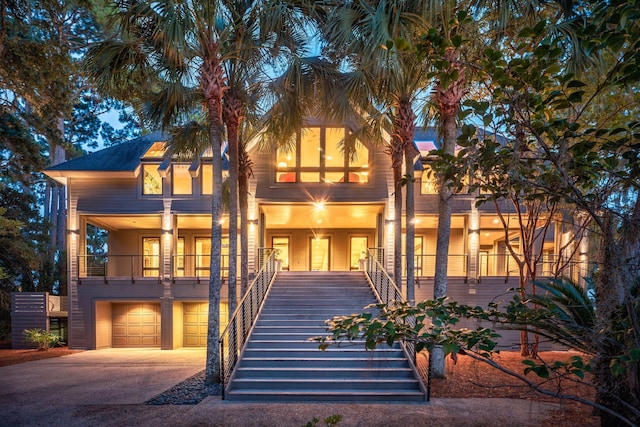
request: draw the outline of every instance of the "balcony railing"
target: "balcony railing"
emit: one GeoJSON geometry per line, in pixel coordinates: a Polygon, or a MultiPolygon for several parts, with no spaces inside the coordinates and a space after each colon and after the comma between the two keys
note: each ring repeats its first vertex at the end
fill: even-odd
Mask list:
{"type": "MultiPolygon", "coordinates": [[[[587,276],[593,262],[582,261],[555,254],[543,254],[536,264],[536,277],[555,277],[564,276],[576,279],[587,276]]],[[[492,254],[482,253],[479,256],[478,273],[478,278],[493,276],[503,277],[508,278],[513,276],[518,277],[519,273],[518,265],[511,254],[492,254]]],[[[516,255],[522,259],[522,255],[516,255]]]]}
{"type": "MultiPolygon", "coordinates": [[[[103,278],[107,280],[111,278],[129,278],[133,280],[137,278],[159,278],[163,276],[162,258],[158,255],[119,255],[106,254],[102,255],[78,255],[78,278],[103,278]]],[[[172,278],[208,278],[210,274],[210,255],[173,255],[172,260],[172,278]]],[[[228,277],[229,255],[221,255],[221,277],[228,277]]]]}
{"type": "MultiPolygon", "coordinates": [[[[436,258],[436,254],[421,254],[414,257],[414,277],[423,277],[425,276],[432,277],[435,275],[436,258]]],[[[469,254],[451,254],[448,256],[447,273],[448,276],[467,276],[469,269],[469,254]]],[[[403,274],[406,275],[406,255],[403,255],[404,266],[404,270],[403,274]]]]}
{"type": "Polygon", "coordinates": [[[228,325],[221,334],[219,342],[220,346],[221,364],[222,397],[224,400],[226,386],[239,359],[240,355],[249,335],[276,274],[276,268],[275,251],[270,248],[263,248],[260,252],[262,261],[260,269],[229,321],[228,325]]]}

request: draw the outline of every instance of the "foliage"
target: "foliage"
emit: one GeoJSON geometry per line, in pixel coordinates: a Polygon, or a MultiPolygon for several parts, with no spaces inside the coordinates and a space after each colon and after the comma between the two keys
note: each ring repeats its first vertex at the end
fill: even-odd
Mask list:
{"type": "MultiPolygon", "coordinates": [[[[525,360],[522,374],[508,370],[493,359],[500,335],[495,331],[501,328],[516,329],[524,327],[540,333],[552,341],[569,344],[571,348],[582,349],[595,332],[588,313],[593,313],[593,308],[588,302],[586,307],[573,305],[588,300],[576,295],[577,286],[567,282],[559,282],[548,287],[554,290],[541,307],[534,309],[522,303],[518,293],[514,293],[512,301],[501,310],[498,303],[493,303],[486,309],[451,302],[443,298],[436,300],[427,300],[414,305],[407,303],[397,303],[392,306],[378,304],[367,306],[365,312],[348,316],[341,316],[325,321],[332,335],[313,338],[322,350],[346,342],[364,339],[366,349],[373,349],[380,345],[390,346],[401,341],[414,343],[417,351],[424,350],[432,351],[436,346],[442,346],[444,353],[455,361],[459,355],[466,355],[489,364],[498,369],[521,380],[538,392],[552,396],[575,400],[593,407],[611,416],[618,421],[633,425],[633,418],[599,402],[561,393],[558,389],[546,388],[525,377],[532,373],[552,383],[562,378],[592,385],[599,391],[599,385],[589,383],[586,374],[594,372],[595,367],[590,358],[586,359],[580,355],[573,356],[566,361],[555,361],[549,364],[543,361],[525,360]],[[457,327],[462,319],[469,319],[483,323],[491,323],[493,328],[479,326],[474,329],[457,327]],[[547,330],[542,330],[547,325],[554,325],[547,330]]],[[[640,352],[635,348],[630,355],[620,355],[619,363],[613,364],[611,370],[616,376],[624,363],[635,363],[640,352]]],[[[640,411],[631,409],[632,416],[640,416],[640,411]]],[[[621,401],[624,396],[613,396],[621,401]]],[[[537,296],[541,303],[544,296],[537,296]]]]}
{"type": "Polygon", "coordinates": [[[28,329],[24,330],[24,336],[27,342],[37,345],[39,351],[45,351],[52,347],[62,344],[61,337],[53,333],[40,329],[28,329]]]}
{"type": "MultiPolygon", "coordinates": [[[[323,419],[323,421],[327,427],[334,427],[339,425],[339,424],[342,420],[342,415],[336,414],[331,416],[330,416],[323,419]]],[[[318,418],[314,417],[310,422],[306,423],[303,427],[316,427],[320,421],[318,418]]]]}

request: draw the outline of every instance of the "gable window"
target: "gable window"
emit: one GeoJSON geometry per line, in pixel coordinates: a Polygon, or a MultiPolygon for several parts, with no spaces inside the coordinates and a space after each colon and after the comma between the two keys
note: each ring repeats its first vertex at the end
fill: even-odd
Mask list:
{"type": "Polygon", "coordinates": [[[144,164],[142,173],[143,177],[143,182],[142,195],[162,195],[162,179],[158,170],[159,164],[144,164]]]}
{"type": "Polygon", "coordinates": [[[172,193],[175,195],[192,195],[192,179],[191,175],[189,171],[189,165],[183,164],[174,164],[172,167],[173,174],[172,175],[172,193]]]}
{"type": "Polygon", "coordinates": [[[287,146],[279,147],[276,153],[276,182],[285,183],[299,182],[308,183],[368,183],[369,161],[369,149],[360,142],[356,143],[352,152],[345,156],[344,147],[346,128],[342,127],[311,127],[303,129],[294,147],[287,146]]]}

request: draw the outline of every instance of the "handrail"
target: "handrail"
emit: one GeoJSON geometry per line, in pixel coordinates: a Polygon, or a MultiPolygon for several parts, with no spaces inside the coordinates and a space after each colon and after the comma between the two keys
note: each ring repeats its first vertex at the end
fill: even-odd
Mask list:
{"type": "MultiPolygon", "coordinates": [[[[406,302],[406,300],[397,286],[385,270],[383,266],[378,259],[378,254],[373,251],[368,251],[365,266],[365,275],[379,303],[382,303],[388,306],[401,302],[406,302]]],[[[429,401],[429,389],[422,382],[416,366],[416,348],[413,342],[402,341],[401,345],[409,358],[411,366],[419,381],[421,387],[425,392],[426,400],[429,401]]],[[[415,326],[415,317],[412,316],[405,318],[411,327],[415,326]]],[[[429,372],[427,382],[431,381],[429,372]]]]}
{"type": "Polygon", "coordinates": [[[222,399],[225,398],[226,387],[239,360],[242,351],[268,292],[275,277],[277,264],[275,258],[276,251],[270,248],[269,254],[262,264],[256,276],[229,321],[228,325],[221,334],[219,339],[222,392],[222,399]]]}

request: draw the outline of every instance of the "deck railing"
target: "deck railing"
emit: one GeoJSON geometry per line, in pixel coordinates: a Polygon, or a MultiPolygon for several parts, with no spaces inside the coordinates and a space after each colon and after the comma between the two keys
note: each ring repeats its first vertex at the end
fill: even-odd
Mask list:
{"type": "Polygon", "coordinates": [[[236,366],[254,323],[261,309],[265,298],[276,275],[276,268],[275,251],[269,248],[259,251],[264,256],[262,264],[255,278],[230,319],[228,325],[222,333],[219,340],[221,359],[222,398],[225,399],[225,390],[229,380],[236,366]]]}

